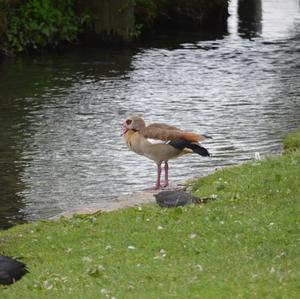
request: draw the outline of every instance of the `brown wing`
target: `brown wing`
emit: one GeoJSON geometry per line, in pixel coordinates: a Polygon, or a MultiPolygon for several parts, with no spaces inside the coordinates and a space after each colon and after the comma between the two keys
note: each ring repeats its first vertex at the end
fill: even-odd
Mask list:
{"type": "Polygon", "coordinates": [[[152,124],[140,130],[139,133],[140,133],[146,138],[156,139],[166,141],[180,139],[182,139],[193,142],[198,142],[204,139],[204,137],[200,135],[193,133],[189,132],[185,132],[173,126],[172,126],[165,124],[160,124],[156,123],[158,124],[152,124]]]}
{"type": "Polygon", "coordinates": [[[178,128],[177,127],[166,124],[160,123],[154,123],[150,125],[149,124],[148,128],[156,128],[170,130],[172,130],[183,131],[178,128]]]}

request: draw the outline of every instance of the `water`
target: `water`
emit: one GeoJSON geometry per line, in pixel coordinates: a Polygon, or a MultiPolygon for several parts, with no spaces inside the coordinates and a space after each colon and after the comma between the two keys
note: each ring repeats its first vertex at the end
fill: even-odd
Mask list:
{"type": "Polygon", "coordinates": [[[119,49],[82,49],[63,54],[46,54],[33,58],[7,59],[0,64],[0,203],[0,227],[6,228],[16,223],[46,218],[77,206],[111,200],[118,195],[142,189],[155,183],[156,170],[153,162],[128,151],[120,135],[122,120],[132,114],[142,114],[147,122],[166,122],[190,130],[211,135],[213,139],[204,143],[214,157],[205,159],[197,156],[182,157],[170,163],[170,179],[174,181],[208,174],[221,167],[239,163],[254,157],[254,153],[259,151],[261,155],[280,152],[283,135],[300,126],[300,13],[298,0],[277,0],[254,1],[252,7],[243,7],[242,0],[238,9],[237,1],[232,0],[230,7],[231,16],[228,21],[228,32],[209,35],[184,33],[159,37],[149,45],[137,48],[119,49]]]}

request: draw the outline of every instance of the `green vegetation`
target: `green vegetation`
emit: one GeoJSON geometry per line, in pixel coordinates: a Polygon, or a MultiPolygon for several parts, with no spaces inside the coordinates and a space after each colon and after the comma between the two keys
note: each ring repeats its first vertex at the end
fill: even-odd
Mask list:
{"type": "Polygon", "coordinates": [[[4,45],[5,52],[11,53],[22,52],[29,49],[39,49],[47,47],[55,47],[59,44],[69,42],[67,43],[73,42],[77,39],[78,35],[82,30],[84,25],[88,20],[87,16],[78,17],[75,13],[74,8],[74,0],[56,1],[58,0],[28,0],[22,5],[17,6],[13,8],[6,6],[8,23],[4,45]]]}
{"type": "Polygon", "coordinates": [[[300,129],[299,129],[294,132],[290,134],[285,138],[283,142],[285,152],[286,151],[291,151],[300,150],[300,129]]]}
{"type": "Polygon", "coordinates": [[[69,220],[47,221],[18,226],[0,234],[0,247],[3,254],[22,257],[31,271],[18,283],[6,288],[0,288],[0,298],[210,298],[299,298],[300,280],[299,240],[300,224],[300,151],[294,151],[284,155],[274,156],[261,161],[252,161],[236,167],[226,168],[197,181],[194,185],[194,193],[201,196],[215,197],[217,199],[206,204],[172,209],[162,209],[155,205],[148,205],[138,208],[131,208],[109,213],[102,213],[86,216],[76,216],[69,220]]]}
{"type": "Polygon", "coordinates": [[[142,34],[154,31],[158,32],[170,27],[182,29],[203,28],[206,24],[206,28],[219,28],[225,24],[228,14],[227,10],[229,0],[192,0],[188,1],[182,0],[130,0],[110,1],[90,0],[86,1],[80,0],[67,0],[63,1],[55,0],[0,0],[0,53],[12,54],[34,49],[53,48],[66,43],[72,43],[78,39],[89,41],[127,41],[139,38],[142,34]]]}

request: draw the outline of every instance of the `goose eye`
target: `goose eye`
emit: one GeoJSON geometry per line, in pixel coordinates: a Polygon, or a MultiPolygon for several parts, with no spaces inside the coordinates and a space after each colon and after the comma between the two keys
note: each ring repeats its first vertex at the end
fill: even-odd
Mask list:
{"type": "Polygon", "coordinates": [[[126,119],[126,124],[129,125],[132,123],[132,120],[128,119],[127,121],[126,119]]]}

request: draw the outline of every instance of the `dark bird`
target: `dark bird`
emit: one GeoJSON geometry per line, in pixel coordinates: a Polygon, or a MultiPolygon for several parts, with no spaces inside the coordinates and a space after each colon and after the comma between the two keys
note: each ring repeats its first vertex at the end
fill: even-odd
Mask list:
{"type": "Polygon", "coordinates": [[[162,191],[155,195],[154,196],[156,199],[157,204],[161,207],[174,207],[183,206],[189,204],[194,204],[203,202],[200,198],[190,195],[190,194],[183,191],[162,191]]]}
{"type": "Polygon", "coordinates": [[[25,264],[7,256],[0,256],[0,284],[4,285],[8,285],[14,283],[27,273],[28,271],[25,264]]]}
{"type": "Polygon", "coordinates": [[[199,142],[207,138],[212,138],[205,135],[201,135],[191,132],[184,131],[174,126],[158,123],[154,123],[147,126],[142,118],[137,116],[133,116],[126,119],[123,124],[123,135],[126,143],[129,149],[140,155],[142,155],[154,161],[157,165],[157,179],[154,189],[158,189],[167,187],[169,183],[168,174],[168,160],[173,159],[185,154],[196,153],[202,156],[210,156],[210,155],[206,148],[202,147],[199,142]],[[163,185],[161,185],[161,166],[164,161],[164,167],[165,179],[163,185]]]}

